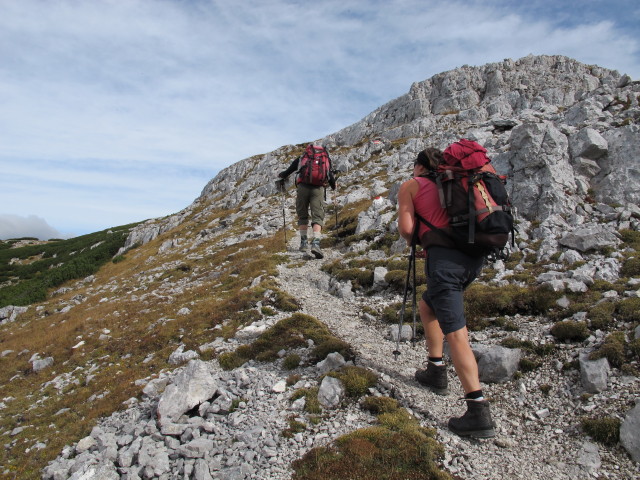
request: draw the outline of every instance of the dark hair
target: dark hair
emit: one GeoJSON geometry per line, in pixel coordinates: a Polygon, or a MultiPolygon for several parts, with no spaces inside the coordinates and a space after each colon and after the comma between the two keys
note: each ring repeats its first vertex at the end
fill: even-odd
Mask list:
{"type": "Polygon", "coordinates": [[[414,165],[417,164],[421,165],[429,171],[433,171],[437,168],[439,164],[443,162],[443,156],[442,152],[438,149],[433,147],[428,147],[420,152],[417,156],[414,162],[414,165]]]}

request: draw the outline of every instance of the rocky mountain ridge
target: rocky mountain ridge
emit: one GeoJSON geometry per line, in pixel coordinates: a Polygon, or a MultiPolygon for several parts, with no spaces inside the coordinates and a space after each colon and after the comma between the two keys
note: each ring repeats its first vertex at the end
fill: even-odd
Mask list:
{"type": "MultiPolygon", "coordinates": [[[[569,310],[577,295],[589,293],[607,283],[597,302],[630,300],[639,297],[640,274],[623,275],[623,268],[637,256],[620,231],[640,231],[638,200],[640,177],[640,84],[619,73],[559,56],[533,56],[476,67],[465,66],[412,85],[409,93],[384,105],[359,122],[323,139],[340,174],[335,200],[341,219],[335,226],[335,248],[327,247],[326,263],[369,262],[370,267],[353,267],[373,274],[369,291],[354,279],[339,278],[289,251],[274,280],[287,292],[302,300],[302,311],[314,315],[354,346],[357,362],[381,374],[371,395],[394,395],[425,424],[436,428],[446,450],[440,466],[458,478],[576,478],[586,475],[603,478],[633,478],[638,475],[638,408],[633,405],[640,392],[638,375],[582,356],[602,345],[612,327],[638,339],[637,318],[613,318],[607,328],[593,330],[583,341],[558,344],[559,352],[540,369],[512,380],[524,352],[498,346],[508,334],[496,327],[473,334],[479,358],[489,350],[508,373],[497,381],[486,372],[483,381],[495,401],[499,435],[495,442],[468,442],[451,435],[444,426],[447,416],[457,413],[452,396],[443,399],[426,393],[411,379],[425,352],[404,342],[399,363],[389,364],[394,330],[379,320],[383,308],[395,305],[400,297],[391,284],[389,258],[406,254],[404,243],[396,240],[395,205],[398,184],[409,176],[412,159],[427,144],[442,148],[461,137],[477,140],[487,148],[498,171],[509,176],[508,186],[519,216],[515,261],[491,265],[492,276],[481,281],[500,287],[542,285],[559,294],[558,302],[569,310]],[[603,446],[590,439],[576,426],[580,416],[594,413],[626,421],[625,445],[603,446]],[[580,362],[580,372],[564,373],[563,364],[580,362]],[[313,287],[303,288],[302,279],[311,279],[313,287]],[[554,392],[548,397],[539,393],[542,387],[554,392]]],[[[289,402],[291,389],[316,385],[323,366],[302,365],[299,372],[301,385],[287,386],[281,364],[249,363],[227,374],[215,361],[196,360],[210,350],[219,356],[251,341],[288,314],[281,312],[245,324],[231,338],[219,338],[186,352],[184,342],[172,352],[170,364],[187,366],[139,381],[143,400],[130,399],[126,412],[108,418],[46,468],[44,478],[290,478],[290,462],[312,448],[374,421],[370,415],[355,407],[327,397],[323,423],[311,426],[300,402],[289,402]],[[199,392],[194,398],[180,398],[173,421],[163,424],[157,420],[158,408],[172,390],[193,384],[199,392]],[[279,435],[291,415],[308,426],[288,440],[279,435]],[[226,405],[236,400],[236,411],[226,405]]],[[[117,310],[119,300],[156,298],[176,306],[175,318],[192,316],[199,303],[180,303],[181,295],[213,278],[213,283],[230,264],[229,260],[187,270],[184,261],[201,262],[222,250],[281,233],[285,205],[290,250],[295,250],[293,196],[279,196],[273,180],[301,150],[302,146],[285,146],[270,153],[249,158],[228,167],[208,183],[195,203],[173,216],[146,222],[133,230],[122,252],[141,265],[161,262],[121,281],[96,285],[84,296],[102,297],[117,310]],[[187,272],[177,281],[169,280],[149,292],[145,286],[174,268],[187,272]],[[134,253],[143,244],[149,257],[134,253]]],[[[507,315],[520,341],[555,344],[549,329],[554,322],[543,315],[507,315]]],[[[567,313],[566,320],[593,323],[591,309],[567,313]]],[[[80,309],[85,301],[70,289],[66,306],[80,309]]],[[[257,270],[247,289],[257,286],[271,275],[257,270]]],[[[65,377],[57,376],[61,391],[65,388],[65,377]]],[[[307,359],[310,352],[301,347],[298,354],[307,359]]],[[[160,317],[158,325],[175,320],[160,317]]],[[[77,289],[94,283],[88,278],[77,289]]]]}
{"type": "MultiPolygon", "coordinates": [[[[392,185],[408,176],[403,167],[427,144],[442,148],[462,137],[476,140],[487,148],[498,171],[509,176],[510,194],[523,219],[559,222],[562,215],[575,224],[589,218],[587,196],[600,203],[625,205],[625,222],[638,217],[640,198],[640,174],[637,163],[638,139],[637,131],[639,84],[626,75],[559,56],[529,56],[516,61],[508,60],[479,67],[462,67],[413,84],[409,93],[384,105],[360,121],[336,133],[319,140],[330,148],[334,166],[342,176],[346,189],[340,192],[339,205],[373,196],[384,187],[366,189],[353,183],[360,176],[369,178],[381,172],[386,174],[385,186],[392,185]],[[355,168],[367,164],[364,172],[355,168]]],[[[209,208],[239,208],[256,212],[265,201],[277,193],[274,178],[301,150],[301,146],[283,146],[275,151],[243,160],[224,169],[206,185],[198,199],[183,211],[162,221],[152,220],[132,235],[127,246],[150,239],[174,227],[197,206],[209,204],[209,208]]],[[[257,228],[271,232],[279,225],[275,218],[258,218],[257,228]]]]}

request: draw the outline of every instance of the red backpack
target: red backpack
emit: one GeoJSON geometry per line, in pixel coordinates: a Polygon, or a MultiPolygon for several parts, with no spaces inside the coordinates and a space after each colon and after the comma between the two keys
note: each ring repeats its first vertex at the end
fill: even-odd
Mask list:
{"type": "Polygon", "coordinates": [[[309,144],[306,149],[300,160],[299,169],[297,173],[297,183],[300,183],[319,186],[327,186],[329,178],[329,174],[331,167],[331,160],[325,148],[317,145],[309,144]]]}
{"type": "MultiPolygon", "coordinates": [[[[503,249],[508,242],[509,235],[514,236],[514,220],[511,203],[505,187],[506,176],[497,174],[486,154],[486,149],[474,141],[463,139],[450,145],[443,153],[445,163],[440,165],[436,173],[429,177],[437,184],[442,207],[446,209],[449,217],[449,228],[444,232],[453,241],[457,248],[473,256],[492,255],[496,258],[506,258],[503,249]]],[[[421,217],[417,216],[419,221],[423,222],[432,230],[438,230],[421,217]]],[[[423,242],[429,244],[428,231],[423,242]]]]}

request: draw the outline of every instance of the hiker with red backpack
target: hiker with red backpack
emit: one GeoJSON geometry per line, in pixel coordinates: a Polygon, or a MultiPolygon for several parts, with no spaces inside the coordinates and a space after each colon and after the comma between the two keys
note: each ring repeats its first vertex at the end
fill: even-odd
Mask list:
{"type": "Polygon", "coordinates": [[[312,230],[311,253],[320,260],[324,256],[320,248],[321,232],[325,217],[324,197],[328,185],[335,191],[336,182],[329,154],[324,145],[313,143],[307,146],[304,153],[295,159],[287,169],[279,173],[279,183],[283,185],[290,173],[297,172],[296,179],[297,189],[296,208],[300,238],[300,245],[299,250],[305,252],[309,245],[307,232],[310,212],[312,230]]]}
{"type": "Polygon", "coordinates": [[[416,380],[436,393],[446,394],[448,386],[447,367],[443,360],[444,338],[448,342],[454,367],[464,391],[467,410],[463,416],[451,418],[448,423],[450,430],[459,435],[486,438],[495,436],[489,403],[484,397],[480,384],[477,362],[470,346],[463,305],[463,292],[480,274],[486,255],[500,256],[500,249],[506,245],[509,228],[513,234],[513,219],[503,181],[489,165],[485,149],[475,142],[464,139],[448,147],[444,152],[430,147],[420,152],[414,162],[413,177],[401,185],[398,195],[399,212],[398,223],[399,232],[409,245],[420,244],[426,252],[425,271],[427,279],[427,289],[419,303],[418,308],[424,328],[428,353],[427,368],[415,372],[416,380]],[[501,219],[489,218],[490,226],[482,222],[498,212],[501,219]],[[488,186],[496,176],[500,185],[488,186]],[[502,196],[498,204],[491,194],[495,190],[496,198],[502,196]],[[484,206],[475,201],[478,195],[484,206]]]}

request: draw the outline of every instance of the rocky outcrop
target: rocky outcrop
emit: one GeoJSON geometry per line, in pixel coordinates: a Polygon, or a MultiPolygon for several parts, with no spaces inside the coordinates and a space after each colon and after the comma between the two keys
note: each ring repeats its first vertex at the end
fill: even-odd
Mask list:
{"type": "MultiPolygon", "coordinates": [[[[467,66],[436,75],[427,80],[413,84],[409,92],[379,108],[360,121],[320,140],[328,146],[343,185],[351,184],[361,174],[368,178],[377,169],[386,170],[391,180],[405,177],[409,172],[404,171],[420,149],[429,144],[442,148],[461,137],[477,140],[488,149],[499,172],[508,175],[510,192],[520,215],[530,220],[557,214],[571,219],[576,212],[587,218],[590,203],[617,204],[632,208],[640,203],[640,173],[638,152],[640,145],[640,107],[638,103],[640,84],[612,70],[583,64],[563,56],[531,56],[516,60],[507,60],[478,67],[467,66]],[[367,171],[361,172],[353,166],[368,162],[367,171]]],[[[164,220],[151,220],[132,231],[124,248],[149,241],[192,215],[197,207],[205,209],[198,214],[205,215],[208,208],[231,208],[240,206],[255,210],[277,191],[275,183],[277,176],[302,150],[302,146],[287,145],[269,153],[244,159],[224,169],[207,184],[192,207],[164,220]]],[[[380,195],[380,189],[354,188],[341,194],[343,202],[380,195]]],[[[277,218],[269,216],[263,219],[257,231],[267,234],[277,228],[277,218]]],[[[640,218],[636,208],[626,220],[637,226],[640,218]]]]}
{"type": "MultiPolygon", "coordinates": [[[[318,398],[334,421],[324,423],[317,428],[287,437],[281,434],[289,426],[289,419],[303,415],[304,400],[293,402],[288,399],[296,389],[316,385],[314,365],[299,370],[300,380],[292,385],[287,385],[285,372],[275,366],[249,364],[230,372],[223,372],[216,362],[192,361],[175,372],[150,381],[145,387],[143,401],[131,400],[129,408],[104,420],[74,446],[65,448],[63,455],[43,471],[43,479],[102,480],[112,478],[138,479],[143,478],[227,478],[231,479],[260,478],[288,478],[289,464],[299,456],[300,449],[325,444],[337,435],[367,425],[371,416],[353,405],[343,405],[345,387],[340,380],[326,376],[319,386],[318,398]]],[[[325,364],[325,373],[344,364],[344,360],[329,367],[325,364]]]]}
{"type": "Polygon", "coordinates": [[[26,312],[28,309],[28,307],[15,306],[10,305],[5,307],[0,308],[0,326],[7,323],[14,322],[19,315],[26,312]]]}

